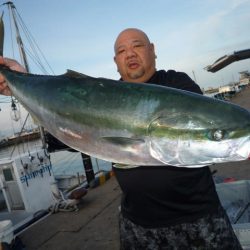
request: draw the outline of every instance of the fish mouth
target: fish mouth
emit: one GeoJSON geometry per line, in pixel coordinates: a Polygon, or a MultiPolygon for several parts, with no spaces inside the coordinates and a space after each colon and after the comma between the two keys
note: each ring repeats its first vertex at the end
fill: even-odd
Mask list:
{"type": "Polygon", "coordinates": [[[236,154],[245,159],[250,159],[250,137],[247,137],[246,139],[241,142],[241,144],[236,152],[236,154]]]}
{"type": "Polygon", "coordinates": [[[235,140],[231,140],[218,142],[212,141],[203,141],[205,142],[186,140],[168,140],[168,142],[159,140],[150,140],[150,152],[153,157],[158,160],[165,164],[175,166],[192,168],[195,167],[200,167],[217,163],[230,162],[241,161],[245,160],[250,159],[250,137],[246,137],[235,140]]]}

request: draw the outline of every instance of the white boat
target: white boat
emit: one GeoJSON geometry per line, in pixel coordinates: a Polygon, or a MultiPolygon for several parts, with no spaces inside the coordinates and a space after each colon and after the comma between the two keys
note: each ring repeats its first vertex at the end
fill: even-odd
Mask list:
{"type": "MultiPolygon", "coordinates": [[[[23,154],[10,160],[8,159],[0,159],[0,202],[1,206],[0,213],[0,228],[3,227],[0,233],[0,241],[6,241],[6,235],[12,234],[13,236],[17,234],[30,224],[48,214],[48,208],[56,202],[56,200],[53,194],[51,187],[55,182],[55,180],[49,158],[43,149],[29,154],[23,154]]],[[[8,241],[11,239],[8,235],[8,241]]]]}

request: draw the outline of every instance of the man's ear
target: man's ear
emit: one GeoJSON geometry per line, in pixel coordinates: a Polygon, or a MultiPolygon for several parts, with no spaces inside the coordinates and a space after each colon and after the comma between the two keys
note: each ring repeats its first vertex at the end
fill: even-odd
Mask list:
{"type": "MultiPolygon", "coordinates": [[[[113,59],[116,65],[117,65],[116,58],[116,56],[114,56],[113,59]]],[[[117,72],[119,72],[118,67],[117,68],[117,72]]]]}
{"type": "Polygon", "coordinates": [[[113,59],[116,64],[116,56],[114,56],[113,59]]]}
{"type": "MultiPolygon", "coordinates": [[[[150,43],[150,47],[151,51],[155,54],[155,48],[153,43],[150,43]]],[[[155,57],[156,58],[157,58],[156,54],[155,57]]]]}

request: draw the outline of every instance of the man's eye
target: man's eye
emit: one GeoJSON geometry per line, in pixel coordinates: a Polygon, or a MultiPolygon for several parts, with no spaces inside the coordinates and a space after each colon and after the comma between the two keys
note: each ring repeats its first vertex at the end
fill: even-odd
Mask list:
{"type": "Polygon", "coordinates": [[[137,48],[145,46],[142,44],[135,44],[134,47],[137,48]]]}
{"type": "Polygon", "coordinates": [[[124,48],[123,50],[121,50],[117,51],[117,54],[121,54],[125,52],[124,48]]]}

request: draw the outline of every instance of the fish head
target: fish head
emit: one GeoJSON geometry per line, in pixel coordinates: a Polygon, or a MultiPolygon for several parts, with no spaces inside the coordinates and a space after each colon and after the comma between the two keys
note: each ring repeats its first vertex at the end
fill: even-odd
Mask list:
{"type": "Polygon", "coordinates": [[[189,113],[191,114],[175,113],[172,115],[162,115],[152,120],[148,128],[149,148],[151,156],[165,164],[174,166],[193,167],[199,167],[216,163],[238,161],[247,159],[250,155],[250,114],[248,111],[239,109],[237,113],[225,115],[217,113],[215,114],[212,113],[205,116],[200,113],[189,113]],[[234,114],[238,115],[234,118],[234,114]]]}

